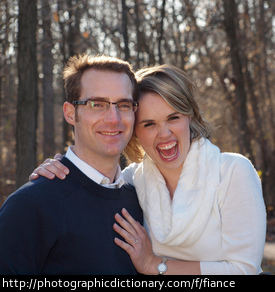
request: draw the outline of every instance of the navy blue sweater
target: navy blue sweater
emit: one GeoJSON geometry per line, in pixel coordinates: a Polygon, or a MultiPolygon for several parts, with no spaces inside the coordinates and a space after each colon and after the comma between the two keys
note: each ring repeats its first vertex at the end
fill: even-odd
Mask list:
{"type": "Polygon", "coordinates": [[[25,184],[8,198],[0,210],[0,274],[85,274],[102,275],[137,274],[128,254],[114,243],[114,238],[119,236],[112,228],[115,221],[114,215],[125,207],[134,218],[142,224],[143,217],[134,188],[130,184],[118,189],[110,189],[102,187],[91,180],[67,159],[63,158],[62,162],[70,169],[70,173],[65,180],[54,179],[50,180],[42,177],[32,182],[25,184]]]}

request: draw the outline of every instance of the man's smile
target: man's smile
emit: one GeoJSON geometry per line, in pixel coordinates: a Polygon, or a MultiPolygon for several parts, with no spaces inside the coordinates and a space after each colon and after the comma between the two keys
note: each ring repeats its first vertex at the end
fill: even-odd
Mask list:
{"type": "Polygon", "coordinates": [[[114,136],[119,134],[122,133],[121,131],[111,132],[102,131],[98,133],[101,133],[99,134],[110,136],[114,136]]]}

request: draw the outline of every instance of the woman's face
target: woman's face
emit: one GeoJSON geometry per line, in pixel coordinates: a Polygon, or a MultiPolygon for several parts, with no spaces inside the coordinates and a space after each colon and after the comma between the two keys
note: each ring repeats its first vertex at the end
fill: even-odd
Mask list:
{"type": "Polygon", "coordinates": [[[136,134],[139,139],[142,146],[145,151],[155,163],[161,172],[168,170],[177,170],[181,171],[182,167],[190,147],[190,131],[189,126],[190,122],[190,118],[178,112],[174,109],[159,95],[155,93],[145,93],[139,100],[139,107],[136,116],[136,123],[135,128],[136,134]]]}

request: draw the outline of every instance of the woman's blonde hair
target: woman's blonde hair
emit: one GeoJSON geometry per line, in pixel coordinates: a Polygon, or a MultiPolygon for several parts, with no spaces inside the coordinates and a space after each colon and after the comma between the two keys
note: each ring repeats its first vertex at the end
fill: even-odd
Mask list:
{"type": "MultiPolygon", "coordinates": [[[[197,89],[196,87],[188,75],[184,71],[174,66],[165,64],[163,65],[141,69],[136,74],[138,85],[138,100],[146,93],[150,93],[150,92],[158,94],[173,108],[178,112],[183,114],[191,118],[190,124],[191,142],[195,141],[203,137],[210,140],[212,127],[202,116],[198,105],[195,99],[197,89]]],[[[138,139],[134,133],[125,151],[126,156],[132,161],[137,162],[141,162],[144,155],[144,151],[141,146],[138,139]]]]}

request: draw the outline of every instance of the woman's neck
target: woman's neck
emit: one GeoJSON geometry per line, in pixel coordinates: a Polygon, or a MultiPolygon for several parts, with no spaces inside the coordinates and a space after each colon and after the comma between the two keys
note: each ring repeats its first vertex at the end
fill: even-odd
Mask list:
{"type": "Polygon", "coordinates": [[[172,201],[173,197],[175,191],[177,187],[181,172],[182,168],[182,167],[178,169],[159,169],[165,180],[167,188],[168,188],[170,195],[172,201]]]}

